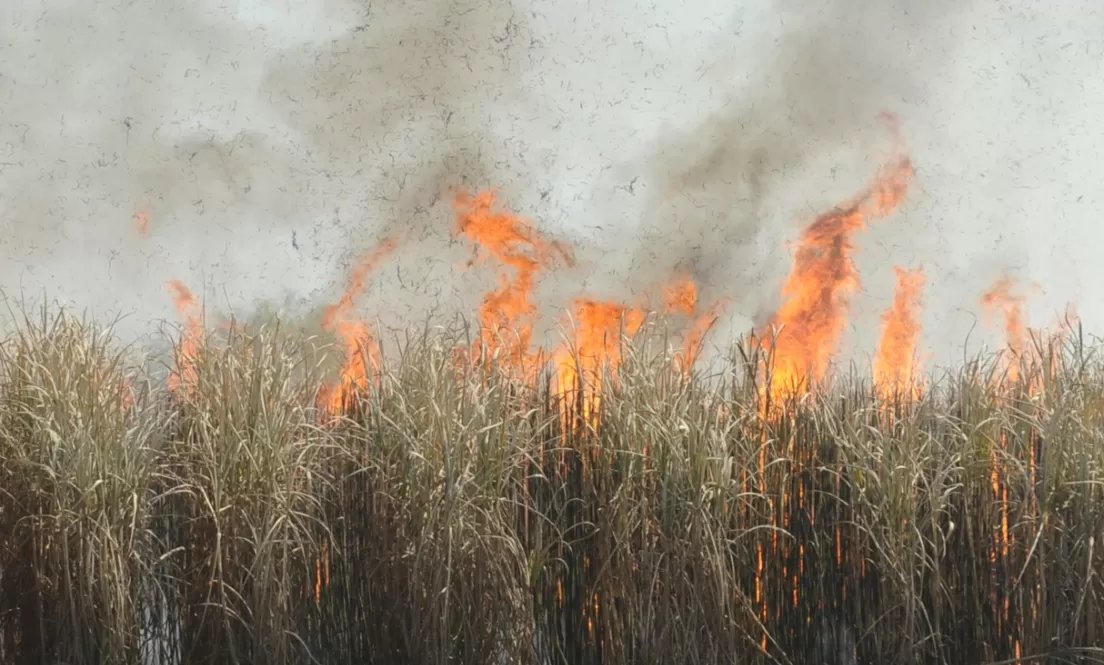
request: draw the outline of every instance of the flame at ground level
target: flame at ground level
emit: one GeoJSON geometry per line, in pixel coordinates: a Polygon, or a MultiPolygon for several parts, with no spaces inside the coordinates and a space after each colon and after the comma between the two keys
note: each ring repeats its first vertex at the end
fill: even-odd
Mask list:
{"type": "Polygon", "coordinates": [[[381,359],[380,348],[369,327],[366,323],[350,319],[357,298],[366,290],[368,278],[378,267],[382,261],[394,254],[400,244],[395,237],[387,237],[371,252],[357,263],[345,292],[340,300],[326,309],[322,323],[323,329],[335,332],[345,350],[345,361],[340,372],[340,381],[335,385],[324,386],[319,400],[330,413],[336,414],[340,411],[347,396],[353,392],[368,387],[370,370],[378,369],[381,359]]]}
{"type": "Polygon", "coordinates": [[[462,192],[456,199],[459,233],[474,243],[474,254],[468,265],[474,264],[482,250],[495,257],[506,270],[499,275],[500,287],[486,295],[479,311],[481,325],[480,346],[475,352],[485,351],[491,354],[501,352],[506,361],[519,368],[530,365],[534,359],[531,351],[534,320],[538,311],[533,296],[537,275],[558,260],[572,267],[575,261],[566,246],[543,237],[530,222],[515,215],[494,210],[496,195],[489,190],[472,197],[462,192]]]}
{"type": "Polygon", "coordinates": [[[165,284],[171,294],[177,311],[186,322],[174,369],[169,375],[169,388],[172,393],[179,396],[193,393],[198,383],[198,373],[195,365],[200,341],[203,334],[203,327],[199,316],[197,300],[188,287],[178,280],[171,280],[165,284]]]}
{"type": "Polygon", "coordinates": [[[616,372],[621,362],[622,343],[624,336],[632,336],[638,332],[645,319],[645,312],[641,309],[628,307],[617,303],[580,299],[574,303],[574,343],[562,348],[555,354],[557,370],[557,393],[569,403],[574,402],[579,404],[585,418],[589,421],[598,410],[604,372],[616,372]]]}
{"type": "Polygon", "coordinates": [[[860,285],[859,275],[852,262],[854,234],[865,228],[870,218],[886,216],[895,210],[905,198],[914,170],[908,156],[898,156],[884,167],[875,182],[862,194],[850,203],[818,217],[803,233],[793,261],[793,270],[783,289],[784,303],[771,324],[777,332],[773,337],[763,333],[764,342],[772,354],[773,370],[764,387],[775,398],[791,391],[804,391],[824,377],[846,325],[851,295],[860,285]]]}
{"type": "Polygon", "coordinates": [[[1010,356],[1006,365],[1009,379],[1015,381],[1019,375],[1018,358],[1025,349],[1027,334],[1023,310],[1025,298],[1023,294],[1016,292],[1014,280],[1008,276],[1004,276],[982,295],[981,302],[986,321],[991,323],[998,313],[1003,319],[1006,338],[1006,346],[1010,356]]]}
{"type": "MultiPolygon", "coordinates": [[[[472,358],[498,357],[509,366],[526,368],[525,377],[547,360],[552,361],[558,393],[566,399],[582,397],[588,413],[595,413],[599,391],[607,371],[611,377],[621,364],[622,335],[635,335],[646,318],[647,307],[580,297],[573,302],[569,341],[550,352],[533,346],[533,329],[538,313],[534,292],[540,275],[557,264],[574,266],[571,249],[542,235],[531,222],[511,213],[496,210],[496,194],[486,191],[472,196],[462,192],[456,199],[457,234],[474,245],[469,266],[488,257],[499,263],[499,286],[486,294],[479,308],[480,334],[472,358]]],[[[885,164],[872,184],[852,201],[818,217],[802,234],[791,272],[782,289],[783,303],[770,323],[777,334],[756,333],[771,357],[763,394],[777,399],[782,391],[808,389],[825,376],[846,326],[851,296],[861,283],[853,262],[854,238],[874,218],[889,216],[905,199],[915,170],[908,156],[901,151],[885,164]]],[[[327,387],[320,399],[329,411],[340,411],[345,395],[368,386],[368,377],[380,364],[380,350],[369,325],[354,314],[356,299],[364,292],[369,275],[399,248],[396,239],[387,238],[355,267],[342,298],[326,310],[322,327],[338,336],[346,355],[339,382],[327,387]]],[[[882,391],[909,381],[916,371],[922,273],[898,271],[898,289],[893,308],[883,316],[884,330],[875,365],[875,378],[882,391]]],[[[689,318],[681,349],[672,356],[679,370],[689,375],[700,355],[705,336],[727,302],[723,297],[702,311],[696,283],[686,275],[675,275],[661,289],[662,306],[666,314],[689,318]]],[[[171,383],[174,392],[195,382],[194,357],[201,328],[192,295],[177,281],[168,284],[187,327],[171,383]]],[[[1022,348],[1026,335],[1022,319],[1022,296],[1012,294],[1010,281],[1003,280],[982,297],[985,308],[1003,312],[1010,348],[1022,348]]]]}
{"type": "Polygon", "coordinates": [[[877,391],[887,397],[902,391],[913,392],[918,388],[918,363],[917,353],[921,327],[918,315],[922,305],[922,293],[925,282],[925,277],[922,269],[910,271],[895,266],[897,285],[893,305],[882,317],[883,331],[874,365],[874,380],[877,391]]]}

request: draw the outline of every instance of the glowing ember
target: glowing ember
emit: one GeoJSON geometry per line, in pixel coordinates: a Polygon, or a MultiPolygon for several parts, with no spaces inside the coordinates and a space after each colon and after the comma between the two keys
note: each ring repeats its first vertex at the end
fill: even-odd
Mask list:
{"type": "Polygon", "coordinates": [[[490,253],[508,269],[512,269],[513,275],[508,270],[500,276],[501,287],[487,294],[480,309],[481,343],[484,350],[493,355],[500,352],[514,366],[521,367],[531,360],[532,333],[536,311],[533,296],[536,275],[558,258],[570,266],[575,264],[567,248],[557,242],[546,240],[535,230],[530,222],[511,214],[493,211],[496,196],[488,190],[472,198],[463,193],[457,197],[456,205],[458,210],[460,234],[476,243],[476,257],[480,249],[490,253]]]}
{"type": "Polygon", "coordinates": [[[874,382],[880,394],[888,396],[904,391],[914,391],[918,377],[917,371],[918,367],[917,349],[921,328],[918,315],[922,305],[922,293],[926,279],[921,269],[910,271],[895,266],[897,285],[893,305],[883,316],[883,333],[874,365],[874,382]]]}
{"type": "Polygon", "coordinates": [[[193,395],[198,382],[198,372],[195,365],[200,340],[203,332],[196,299],[192,292],[180,281],[172,280],[165,284],[172,295],[176,309],[185,322],[184,334],[178,350],[174,369],[169,378],[169,387],[172,393],[179,396],[183,394],[193,395]]]}
{"type": "Polygon", "coordinates": [[[870,218],[886,216],[897,208],[906,196],[914,171],[909,157],[901,156],[886,166],[868,190],[847,205],[820,216],[803,233],[794,260],[793,270],[783,289],[784,303],[772,322],[778,333],[774,341],[765,335],[767,345],[772,347],[773,373],[768,387],[774,396],[781,391],[808,389],[808,381],[817,381],[824,376],[846,325],[850,294],[860,285],[859,277],[851,259],[853,234],[865,228],[870,218]]]}
{"type": "Polygon", "coordinates": [[[345,292],[339,302],[326,308],[322,324],[324,329],[336,333],[346,352],[346,359],[341,371],[339,383],[335,386],[327,386],[323,388],[320,400],[330,413],[337,414],[348,396],[368,386],[369,369],[379,368],[380,349],[367,324],[349,319],[356,300],[366,290],[368,277],[376,270],[381,262],[392,255],[398,247],[398,240],[389,236],[383,240],[380,245],[358,263],[354,269],[345,292]]]}

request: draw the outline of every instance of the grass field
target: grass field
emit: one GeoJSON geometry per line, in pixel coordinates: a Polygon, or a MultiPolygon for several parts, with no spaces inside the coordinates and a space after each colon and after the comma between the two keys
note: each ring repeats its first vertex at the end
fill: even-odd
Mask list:
{"type": "Polygon", "coordinates": [[[923,391],[878,392],[858,374],[770,404],[761,377],[772,361],[749,339],[733,346],[732,356],[684,373],[660,330],[646,323],[622,352],[623,364],[601,383],[601,400],[555,390],[550,373],[522,380],[514,369],[467,353],[465,330],[432,329],[380,350],[369,386],[342,399],[339,415],[317,405],[328,366],[325,347],[272,326],[248,330],[239,326],[178,342],[178,369],[187,360],[187,383],[173,391],[150,361],[90,321],[62,313],[28,318],[0,348],[0,654],[4,663],[323,663],[793,663],[1096,662],[1104,632],[1104,547],[1095,541],[1104,526],[1104,368],[1092,346],[1075,334],[1041,339],[1011,365],[996,355],[926,379],[923,391]]]}

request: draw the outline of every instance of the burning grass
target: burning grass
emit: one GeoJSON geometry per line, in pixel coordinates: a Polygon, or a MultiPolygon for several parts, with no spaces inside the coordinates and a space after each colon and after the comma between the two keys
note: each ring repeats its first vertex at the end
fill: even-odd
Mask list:
{"type": "Polygon", "coordinates": [[[352,386],[335,415],[324,390],[318,344],[270,327],[206,333],[189,328],[175,346],[190,371],[187,391],[147,378],[144,362],[93,323],[62,314],[25,321],[0,350],[0,661],[7,663],[853,663],[982,663],[1050,653],[1055,662],[1089,662],[1104,633],[1104,554],[1094,541],[1104,527],[1104,363],[1077,334],[1035,339],[1014,357],[983,359],[895,392],[877,390],[861,377],[843,377],[762,408],[767,345],[737,344],[728,360],[687,373],[654,318],[643,322],[631,343],[620,337],[615,381],[607,364],[595,402],[556,388],[557,358],[534,380],[515,371],[512,358],[469,354],[459,331],[434,330],[398,348],[380,344],[370,380],[352,386]]]}
{"type": "Polygon", "coordinates": [[[1003,278],[980,301],[991,319],[1003,319],[1007,351],[941,374],[923,374],[920,342],[924,273],[901,269],[870,377],[838,375],[835,360],[860,277],[853,260],[863,228],[902,206],[915,173],[893,121],[895,148],[876,177],[858,196],[817,217],[804,229],[771,326],[747,336],[708,368],[701,362],[704,339],[729,302],[700,303],[696,283],[682,274],[634,305],[579,296],[569,305],[564,343],[545,349],[535,342],[536,285],[544,271],[573,264],[571,249],[497,204],[492,192],[456,197],[456,235],[472,245],[472,260],[498,270],[499,285],[482,299],[476,330],[434,328],[389,348],[355,310],[373,272],[401,247],[400,238],[386,238],[358,263],[340,300],[327,309],[321,326],[336,347],[287,334],[276,325],[251,330],[232,323],[211,334],[195,296],[179,281],[166,284],[185,323],[162,381],[106,330],[66,314],[25,320],[0,347],[0,662],[81,665],[531,663],[535,665],[767,664],[1094,662],[1104,656],[1104,559],[1095,542],[1104,525],[1104,362],[1069,324],[1052,336],[1027,331],[1023,293],[1003,278]]]}

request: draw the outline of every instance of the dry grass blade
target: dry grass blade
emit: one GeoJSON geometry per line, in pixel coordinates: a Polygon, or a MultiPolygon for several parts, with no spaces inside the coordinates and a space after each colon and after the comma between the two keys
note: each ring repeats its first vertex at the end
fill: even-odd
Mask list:
{"type": "Polygon", "coordinates": [[[616,350],[617,366],[593,364],[573,393],[556,384],[555,370],[521,372],[511,359],[471,351],[478,332],[430,328],[379,351],[378,373],[347,395],[338,418],[318,407],[325,357],[275,324],[252,331],[238,326],[176,344],[176,362],[188,364],[175,390],[162,389],[106,331],[64,313],[27,320],[0,347],[0,662],[127,664],[533,663],[541,665],[687,663],[959,664],[1097,661],[1104,632],[1104,453],[1104,363],[1080,335],[1037,340],[1017,356],[1014,373],[1001,358],[975,358],[913,390],[879,393],[859,374],[829,376],[811,391],[770,394],[771,348],[752,336],[739,341],[730,357],[689,372],[659,322],[650,321],[616,350]]]}

